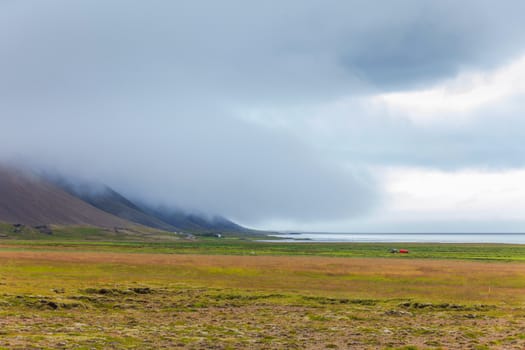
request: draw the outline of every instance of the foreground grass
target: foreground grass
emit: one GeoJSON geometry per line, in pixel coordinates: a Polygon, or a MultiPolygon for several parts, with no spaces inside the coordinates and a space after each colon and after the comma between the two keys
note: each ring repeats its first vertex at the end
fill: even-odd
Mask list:
{"type": "MultiPolygon", "coordinates": [[[[114,244],[84,245],[77,243],[66,245],[10,245],[0,252],[0,348],[151,349],[167,348],[211,349],[319,349],[328,348],[353,349],[523,349],[525,345],[525,264],[514,262],[415,259],[322,257],[330,246],[321,245],[311,250],[302,245],[297,255],[315,252],[314,256],[244,256],[239,251],[253,244],[269,254],[282,255],[282,248],[295,249],[283,244],[279,249],[253,242],[237,243],[229,245],[236,255],[165,254],[164,250],[177,251],[175,246],[114,244]],[[113,251],[91,252],[96,247],[113,251]]],[[[202,242],[199,249],[220,254],[229,246],[223,242],[202,242]]],[[[376,251],[372,245],[364,251],[376,251]]],[[[501,251],[486,256],[499,256],[501,251]]],[[[339,256],[338,248],[333,254],[339,256]]]]}

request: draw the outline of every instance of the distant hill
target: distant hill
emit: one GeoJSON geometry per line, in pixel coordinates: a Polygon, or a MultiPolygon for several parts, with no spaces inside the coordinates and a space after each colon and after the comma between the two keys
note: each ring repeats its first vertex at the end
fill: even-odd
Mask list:
{"type": "Polygon", "coordinates": [[[76,181],[72,182],[67,179],[59,177],[50,177],[50,180],[67,192],[99,209],[129,221],[146,226],[173,232],[178,231],[209,231],[232,232],[248,232],[249,230],[227,219],[220,216],[213,216],[209,217],[204,214],[187,213],[181,210],[160,206],[156,207],[142,203],[135,203],[113,189],[105,185],[84,183],[76,181]]]}
{"type": "Polygon", "coordinates": [[[249,230],[227,219],[220,216],[212,216],[210,217],[204,214],[191,214],[180,210],[170,209],[166,207],[159,207],[155,208],[145,205],[140,205],[143,211],[175,227],[186,230],[222,231],[229,232],[248,232],[249,230]]]}
{"type": "Polygon", "coordinates": [[[0,165],[0,222],[29,225],[34,226],[51,224],[106,227],[129,227],[138,224],[144,226],[171,232],[185,231],[206,232],[248,232],[248,230],[222,217],[186,213],[182,211],[165,207],[154,207],[142,203],[136,204],[121,194],[107,186],[78,182],[58,176],[42,176],[22,170],[0,165]]]}
{"type": "Polygon", "coordinates": [[[132,224],[128,221],[99,209],[65,191],[49,181],[30,173],[0,165],[0,221],[16,224],[33,225],[61,224],[66,225],[82,225],[104,227],[127,227],[132,224]]]}
{"type": "Polygon", "coordinates": [[[54,179],[56,184],[69,193],[81,199],[95,207],[106,212],[126,220],[146,226],[168,231],[177,231],[177,228],[169,224],[154,216],[148,214],[125,197],[107,186],[102,185],[98,186],[83,184],[73,184],[63,179],[58,180],[54,179]]]}

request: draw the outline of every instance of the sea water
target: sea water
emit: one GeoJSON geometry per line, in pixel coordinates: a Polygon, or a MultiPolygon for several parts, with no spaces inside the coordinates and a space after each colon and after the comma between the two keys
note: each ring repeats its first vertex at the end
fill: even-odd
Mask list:
{"type": "Polygon", "coordinates": [[[263,240],[267,242],[328,242],[382,242],[386,243],[390,242],[439,243],[494,243],[517,244],[525,244],[525,234],[510,234],[506,233],[480,234],[449,234],[418,234],[414,233],[408,234],[404,233],[396,234],[391,233],[387,234],[371,234],[349,233],[283,233],[269,236],[279,238],[274,240],[263,240]]]}

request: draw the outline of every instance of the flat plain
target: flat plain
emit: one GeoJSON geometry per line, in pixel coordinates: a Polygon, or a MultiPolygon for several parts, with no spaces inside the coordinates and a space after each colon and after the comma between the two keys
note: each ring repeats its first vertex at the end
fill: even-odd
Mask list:
{"type": "Polygon", "coordinates": [[[377,244],[262,243],[237,239],[202,239],[195,241],[175,241],[167,243],[129,242],[28,241],[2,240],[0,248],[0,348],[19,349],[326,349],[524,349],[525,344],[525,247],[508,245],[472,245],[406,244],[412,253],[404,256],[387,253],[389,245],[377,244]]]}

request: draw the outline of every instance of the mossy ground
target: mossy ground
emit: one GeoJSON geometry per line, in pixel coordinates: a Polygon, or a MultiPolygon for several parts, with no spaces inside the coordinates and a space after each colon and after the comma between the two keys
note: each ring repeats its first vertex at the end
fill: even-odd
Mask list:
{"type": "Polygon", "coordinates": [[[130,253],[128,246],[106,244],[100,252],[92,251],[96,246],[69,245],[37,246],[14,244],[0,249],[0,348],[17,349],[163,349],[485,349],[523,349],[525,345],[525,264],[518,262],[473,261],[428,259],[352,258],[314,256],[282,256],[167,254],[163,245],[158,252],[152,253],[154,246],[146,246],[150,253],[139,250],[130,253]]]}

